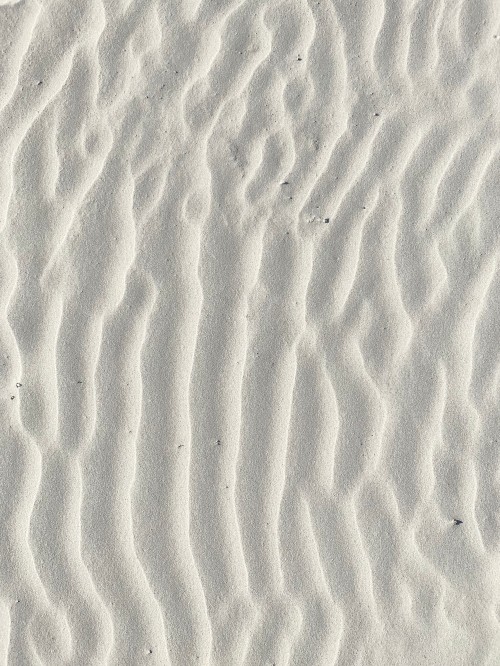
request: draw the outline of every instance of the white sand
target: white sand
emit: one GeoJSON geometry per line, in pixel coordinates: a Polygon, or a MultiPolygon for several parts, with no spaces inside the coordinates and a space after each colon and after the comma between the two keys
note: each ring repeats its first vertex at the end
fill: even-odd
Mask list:
{"type": "Polygon", "coordinates": [[[500,3],[491,0],[0,0],[0,407],[0,663],[12,666],[109,665],[202,666],[495,666],[500,664],[500,273],[500,3]]]}

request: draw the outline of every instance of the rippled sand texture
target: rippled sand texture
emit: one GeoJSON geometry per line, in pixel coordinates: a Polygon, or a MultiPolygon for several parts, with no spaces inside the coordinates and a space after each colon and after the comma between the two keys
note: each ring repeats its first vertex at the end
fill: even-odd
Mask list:
{"type": "Polygon", "coordinates": [[[0,663],[9,665],[316,666],[494,666],[500,663],[500,272],[500,38],[500,6],[496,0],[183,0],[0,1],[0,347],[1,351],[0,486],[0,663]]]}

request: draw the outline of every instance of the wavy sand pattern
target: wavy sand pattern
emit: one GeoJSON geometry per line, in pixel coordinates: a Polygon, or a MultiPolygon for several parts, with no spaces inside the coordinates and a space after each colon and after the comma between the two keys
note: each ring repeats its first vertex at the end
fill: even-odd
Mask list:
{"type": "Polygon", "coordinates": [[[0,305],[1,390],[0,454],[0,663],[15,666],[101,665],[224,666],[493,666],[500,663],[500,275],[497,268],[500,250],[500,6],[493,0],[0,0],[0,305]]]}

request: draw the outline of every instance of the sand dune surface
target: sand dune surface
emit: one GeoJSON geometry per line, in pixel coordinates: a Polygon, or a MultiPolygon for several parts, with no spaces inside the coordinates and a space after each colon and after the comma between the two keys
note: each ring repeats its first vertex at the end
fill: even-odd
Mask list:
{"type": "Polygon", "coordinates": [[[0,664],[15,666],[491,666],[500,665],[500,193],[500,4],[487,0],[0,0],[0,606],[0,664]]]}

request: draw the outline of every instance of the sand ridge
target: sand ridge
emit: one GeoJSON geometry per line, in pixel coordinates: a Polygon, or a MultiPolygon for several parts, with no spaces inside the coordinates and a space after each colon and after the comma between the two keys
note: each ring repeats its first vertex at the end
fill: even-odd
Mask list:
{"type": "Polygon", "coordinates": [[[495,2],[299,0],[139,0],[0,0],[0,345],[2,362],[0,407],[0,662],[7,665],[310,666],[492,665],[500,663],[498,384],[500,161],[500,11],[495,2]]]}

